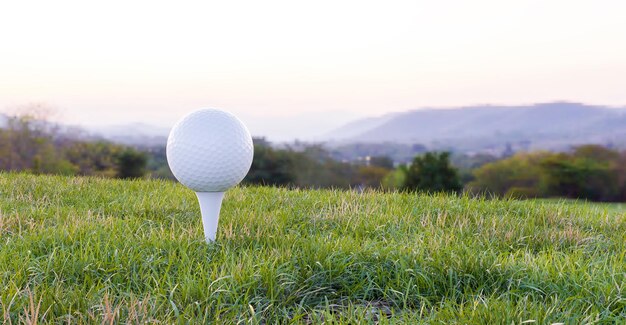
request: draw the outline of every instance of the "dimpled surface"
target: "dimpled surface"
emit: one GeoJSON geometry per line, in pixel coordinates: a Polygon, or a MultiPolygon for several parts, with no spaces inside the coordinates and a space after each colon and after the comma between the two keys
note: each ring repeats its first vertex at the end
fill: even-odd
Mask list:
{"type": "Polygon", "coordinates": [[[243,123],[233,115],[227,112],[215,109],[203,109],[194,112],[182,118],[172,129],[168,139],[166,153],[169,166],[175,177],[184,185],[197,192],[222,192],[239,183],[245,176],[249,170],[253,159],[253,145],[251,135],[243,123]]]}

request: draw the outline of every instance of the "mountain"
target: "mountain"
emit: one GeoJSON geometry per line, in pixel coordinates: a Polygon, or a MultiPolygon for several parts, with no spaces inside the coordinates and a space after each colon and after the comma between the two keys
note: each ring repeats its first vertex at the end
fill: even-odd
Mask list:
{"type": "Polygon", "coordinates": [[[477,106],[448,109],[423,109],[394,114],[352,122],[326,135],[326,140],[337,143],[382,143],[386,142],[405,143],[421,143],[435,149],[448,148],[464,151],[482,150],[510,145],[521,147],[521,149],[562,149],[573,145],[587,143],[614,144],[626,146],[626,109],[620,109],[565,102],[556,102],[522,106],[477,106]],[[353,132],[356,126],[363,126],[358,132],[353,132]]]}
{"type": "Polygon", "coordinates": [[[357,120],[363,116],[352,112],[339,110],[328,110],[312,112],[299,112],[295,111],[288,114],[270,114],[262,112],[255,112],[241,115],[240,118],[246,125],[253,136],[258,137],[265,137],[268,141],[275,142],[290,142],[296,139],[306,141],[315,141],[320,134],[324,134],[333,130],[351,121],[357,120]]]}
{"type": "Polygon", "coordinates": [[[374,129],[384,124],[393,118],[398,114],[394,113],[391,113],[380,117],[372,117],[360,119],[349,123],[336,130],[332,131],[332,137],[339,139],[344,139],[358,136],[363,133],[369,130],[374,129]]]}

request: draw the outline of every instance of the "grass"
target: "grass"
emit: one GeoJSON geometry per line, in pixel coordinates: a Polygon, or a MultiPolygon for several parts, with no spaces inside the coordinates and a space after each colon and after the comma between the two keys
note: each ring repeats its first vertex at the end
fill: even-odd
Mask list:
{"type": "Polygon", "coordinates": [[[415,195],[396,193],[292,190],[258,187],[231,189],[225,197],[216,244],[204,244],[199,209],[194,193],[177,184],[161,181],[130,181],[7,174],[0,174],[0,319],[7,323],[116,323],[120,322],[207,323],[422,323],[618,323],[626,320],[626,215],[624,211],[584,204],[504,200],[479,200],[466,197],[415,195]]]}
{"type": "Polygon", "coordinates": [[[568,199],[537,199],[535,200],[546,202],[550,202],[558,204],[583,204],[590,208],[601,210],[605,210],[610,213],[626,213],[626,203],[614,203],[592,202],[583,201],[568,199]]]}

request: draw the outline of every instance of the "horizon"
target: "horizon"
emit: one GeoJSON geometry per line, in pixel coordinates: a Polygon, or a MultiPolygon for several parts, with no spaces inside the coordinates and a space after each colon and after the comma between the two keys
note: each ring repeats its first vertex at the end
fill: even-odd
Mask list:
{"type": "MultiPolygon", "coordinates": [[[[382,114],[366,116],[359,116],[339,111],[334,113],[343,114],[342,118],[330,120],[326,118],[327,112],[307,112],[278,117],[278,121],[273,121],[273,125],[268,128],[266,124],[273,118],[261,117],[242,120],[249,128],[253,137],[262,138],[274,143],[287,143],[295,141],[314,142],[331,140],[328,136],[349,126],[367,120],[383,119],[387,116],[401,114],[408,114],[421,111],[456,110],[465,110],[491,108],[498,109],[510,109],[563,104],[592,108],[622,111],[626,112],[626,106],[611,106],[592,103],[577,102],[569,100],[558,100],[547,102],[540,102],[525,104],[512,104],[508,105],[489,103],[467,105],[452,107],[422,107],[405,110],[388,111],[382,114]],[[302,131],[303,126],[314,124],[318,131],[302,131]]],[[[173,121],[168,125],[162,125],[136,120],[129,120],[118,123],[102,124],[73,124],[67,123],[61,118],[63,114],[42,103],[32,103],[32,107],[43,109],[46,120],[68,127],[77,127],[93,135],[103,135],[107,138],[123,135],[130,136],[132,132],[128,133],[126,129],[134,127],[135,136],[166,136],[173,125],[177,121],[173,121]]],[[[18,109],[8,113],[0,111],[0,115],[4,114],[8,116],[18,114],[22,110],[18,109]]],[[[23,108],[23,112],[28,112],[28,105],[23,108]]]]}

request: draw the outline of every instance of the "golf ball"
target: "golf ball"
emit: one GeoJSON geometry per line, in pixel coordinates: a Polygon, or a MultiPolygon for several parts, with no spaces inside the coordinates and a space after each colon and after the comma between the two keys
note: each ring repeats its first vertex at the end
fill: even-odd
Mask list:
{"type": "Polygon", "coordinates": [[[170,132],[167,143],[166,152],[168,163],[172,172],[180,183],[197,192],[222,192],[238,184],[246,175],[250,169],[253,157],[253,144],[251,136],[245,125],[235,116],[227,112],[215,109],[202,109],[191,113],[177,122],[170,132]]]}

